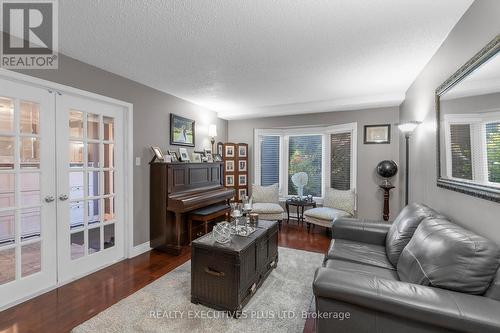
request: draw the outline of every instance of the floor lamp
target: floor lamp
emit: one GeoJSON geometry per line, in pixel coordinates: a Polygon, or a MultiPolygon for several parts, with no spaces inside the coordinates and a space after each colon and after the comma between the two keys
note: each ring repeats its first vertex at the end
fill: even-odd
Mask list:
{"type": "Polygon", "coordinates": [[[408,122],[400,123],[398,126],[399,130],[405,135],[406,147],[406,153],[405,174],[405,206],[408,205],[409,181],[409,140],[411,135],[416,128],[422,122],[416,121],[406,121],[408,122]]]}

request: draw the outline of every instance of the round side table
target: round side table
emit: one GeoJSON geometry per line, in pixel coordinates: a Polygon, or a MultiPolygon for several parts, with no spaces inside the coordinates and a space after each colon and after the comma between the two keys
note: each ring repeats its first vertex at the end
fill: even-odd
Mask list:
{"type": "Polygon", "coordinates": [[[301,200],[287,199],[286,202],[287,219],[287,223],[289,223],[290,219],[290,206],[292,206],[296,207],[297,215],[297,222],[299,223],[304,222],[304,215],[305,207],[311,207],[316,208],[317,206],[316,202],[313,200],[301,200]]]}

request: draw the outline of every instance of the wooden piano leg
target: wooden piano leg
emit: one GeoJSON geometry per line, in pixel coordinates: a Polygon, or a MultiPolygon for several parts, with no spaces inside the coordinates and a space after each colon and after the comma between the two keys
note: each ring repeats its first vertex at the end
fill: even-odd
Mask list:
{"type": "Polygon", "coordinates": [[[189,244],[191,244],[192,240],[192,224],[193,222],[191,218],[188,218],[188,232],[189,240],[189,244]]]}
{"type": "Polygon", "coordinates": [[[182,214],[178,213],[176,213],[175,227],[176,233],[176,247],[179,249],[181,249],[181,228],[182,218],[182,214]]]}

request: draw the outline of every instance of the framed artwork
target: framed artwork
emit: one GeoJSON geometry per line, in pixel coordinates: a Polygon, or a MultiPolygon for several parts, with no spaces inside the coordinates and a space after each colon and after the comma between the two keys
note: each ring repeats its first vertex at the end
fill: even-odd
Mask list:
{"type": "Polygon", "coordinates": [[[241,172],[246,172],[247,170],[247,161],[245,160],[239,160],[238,165],[238,171],[241,172]]]}
{"type": "Polygon", "coordinates": [[[190,160],[189,155],[186,148],[179,148],[179,153],[180,161],[185,162],[189,162],[190,160]]]}
{"type": "Polygon", "coordinates": [[[391,139],[391,124],[385,124],[381,125],[364,125],[364,144],[389,144],[391,139]]]}
{"type": "Polygon", "coordinates": [[[231,158],[235,157],[235,146],[231,145],[227,145],[225,148],[225,157],[231,158]]]}
{"type": "Polygon", "coordinates": [[[240,200],[245,197],[247,196],[247,189],[239,189],[238,192],[238,196],[240,200]]]}
{"type": "Polygon", "coordinates": [[[194,147],[195,145],[195,121],[190,119],[175,115],[176,114],[170,114],[170,145],[178,145],[194,147]]]}
{"type": "Polygon", "coordinates": [[[226,186],[230,187],[234,187],[235,186],[234,181],[234,175],[226,175],[226,186]]]}
{"type": "Polygon", "coordinates": [[[247,184],[247,175],[239,175],[239,180],[238,185],[241,186],[246,186],[247,184]]]}
{"type": "Polygon", "coordinates": [[[172,162],[178,162],[179,160],[179,158],[177,152],[169,150],[168,151],[168,156],[169,154],[172,158],[172,162]]]}
{"type": "Polygon", "coordinates": [[[154,157],[152,161],[156,160],[157,159],[161,161],[164,161],[164,156],[160,148],[158,147],[151,147],[154,153],[154,157]]]}
{"type": "Polygon", "coordinates": [[[217,154],[221,155],[222,157],[223,153],[223,144],[222,142],[218,142],[217,145],[217,154]]]}
{"type": "Polygon", "coordinates": [[[247,157],[247,145],[238,145],[238,157],[247,157]]]}
{"type": "Polygon", "coordinates": [[[205,156],[207,160],[208,163],[212,163],[214,162],[213,155],[210,153],[206,153],[205,156]]]}
{"type": "Polygon", "coordinates": [[[235,168],[234,167],[234,160],[227,160],[225,163],[225,171],[228,172],[234,172],[235,168]]]}

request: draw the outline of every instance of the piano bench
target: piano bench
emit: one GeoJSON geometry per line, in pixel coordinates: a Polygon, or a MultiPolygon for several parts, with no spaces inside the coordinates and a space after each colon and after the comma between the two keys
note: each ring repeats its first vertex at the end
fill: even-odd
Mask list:
{"type": "Polygon", "coordinates": [[[195,210],[190,212],[188,216],[189,238],[190,245],[192,241],[192,233],[193,221],[198,221],[204,223],[204,230],[206,235],[208,232],[208,223],[213,220],[219,217],[224,216],[228,216],[231,209],[229,205],[223,204],[217,204],[219,205],[214,205],[195,210]]]}

